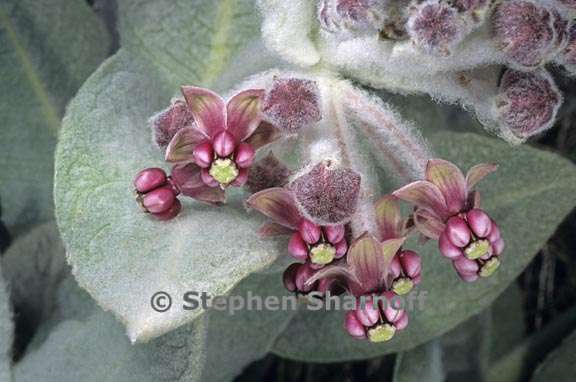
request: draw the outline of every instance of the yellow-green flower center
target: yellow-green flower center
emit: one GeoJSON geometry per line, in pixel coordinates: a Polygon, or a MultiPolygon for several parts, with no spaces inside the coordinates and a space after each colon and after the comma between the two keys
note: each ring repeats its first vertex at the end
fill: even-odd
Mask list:
{"type": "Polygon", "coordinates": [[[469,244],[464,251],[467,258],[471,260],[477,259],[485,255],[489,252],[490,248],[490,242],[487,240],[477,240],[469,244]]]}
{"type": "Polygon", "coordinates": [[[310,252],[310,256],[312,263],[324,265],[330,263],[334,259],[336,252],[335,248],[329,244],[322,243],[317,245],[312,248],[310,252]]]}
{"type": "Polygon", "coordinates": [[[392,285],[392,290],[398,295],[404,295],[408,293],[413,289],[414,285],[413,281],[411,279],[407,278],[400,278],[396,280],[395,280],[392,285]]]}
{"type": "Polygon", "coordinates": [[[387,324],[382,324],[368,330],[368,337],[371,342],[384,342],[388,341],[394,337],[396,329],[393,325],[387,324]]]}
{"type": "Polygon", "coordinates": [[[492,257],[483,265],[479,273],[480,277],[488,277],[492,275],[498,268],[500,265],[500,260],[496,257],[492,257]]]}
{"type": "Polygon", "coordinates": [[[210,168],[209,173],[212,177],[222,185],[226,185],[230,183],[236,179],[239,173],[239,172],[234,162],[230,159],[225,158],[225,159],[220,158],[213,161],[213,162],[210,168]]]}

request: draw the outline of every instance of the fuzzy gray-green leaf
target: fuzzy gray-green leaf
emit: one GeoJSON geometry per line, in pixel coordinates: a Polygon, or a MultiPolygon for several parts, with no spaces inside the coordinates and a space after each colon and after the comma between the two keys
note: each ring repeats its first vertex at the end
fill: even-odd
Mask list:
{"type": "Polygon", "coordinates": [[[84,0],[52,0],[39,2],[34,0],[7,0],[0,3],[0,113],[2,120],[0,124],[0,193],[3,209],[3,218],[12,232],[16,233],[27,228],[28,224],[51,219],[53,212],[52,199],[53,155],[61,118],[66,104],[87,77],[108,54],[110,36],[84,0]]]}

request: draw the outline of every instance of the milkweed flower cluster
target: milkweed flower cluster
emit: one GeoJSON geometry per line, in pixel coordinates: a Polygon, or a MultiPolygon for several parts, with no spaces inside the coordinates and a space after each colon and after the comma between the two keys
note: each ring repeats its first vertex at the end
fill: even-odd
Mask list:
{"type": "MultiPolygon", "coordinates": [[[[338,78],[309,75],[300,77],[291,73],[263,73],[250,80],[226,101],[210,90],[191,86],[182,86],[182,98],[173,100],[170,107],[151,118],[154,142],[172,168],[169,175],[161,168],[149,168],[141,171],[133,181],[139,203],[144,210],[159,220],[175,219],[183,207],[177,197],[185,196],[216,206],[225,203],[229,187],[242,187],[250,193],[245,202],[248,210],[257,212],[267,218],[257,232],[264,241],[280,236],[286,239],[285,253],[295,260],[284,270],[281,281],[289,291],[303,295],[314,292],[347,293],[375,304],[359,305],[343,317],[344,328],[354,338],[377,342],[386,342],[408,327],[408,312],[384,302],[410,292],[420,284],[423,276],[422,259],[415,244],[407,245],[408,236],[418,234],[439,241],[439,253],[450,259],[459,276],[468,283],[493,274],[499,266],[504,243],[497,225],[480,207],[476,182],[497,168],[490,164],[475,166],[466,176],[452,163],[431,157],[422,138],[397,116],[378,101],[354,86],[338,78]],[[369,170],[374,166],[365,162],[364,150],[355,139],[354,124],[364,126],[362,132],[390,164],[390,168],[405,185],[392,193],[375,198],[379,193],[377,180],[369,170]],[[275,155],[272,143],[295,139],[300,142],[301,162],[292,168],[275,155]],[[412,213],[402,213],[402,200],[413,205],[412,213]]],[[[372,2],[349,2],[350,8],[331,8],[330,12],[346,12],[353,21],[365,17],[377,19],[376,15],[364,15],[359,7],[372,2]]]]}

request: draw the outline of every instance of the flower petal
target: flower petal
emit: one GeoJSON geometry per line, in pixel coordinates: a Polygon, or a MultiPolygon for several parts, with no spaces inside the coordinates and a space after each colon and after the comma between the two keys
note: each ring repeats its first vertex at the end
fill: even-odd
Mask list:
{"type": "Polygon", "coordinates": [[[460,169],[450,162],[440,159],[432,159],[428,161],[426,169],[426,179],[437,186],[444,196],[448,210],[453,213],[458,213],[464,208],[467,194],[467,188],[466,181],[460,169]]]}
{"type": "Polygon", "coordinates": [[[262,237],[267,237],[285,235],[291,234],[293,231],[286,227],[274,222],[269,221],[264,223],[258,230],[258,234],[262,237]]]}
{"type": "Polygon", "coordinates": [[[306,285],[311,285],[315,282],[321,279],[329,278],[336,279],[343,279],[348,281],[352,281],[354,283],[358,283],[353,273],[352,275],[350,268],[342,262],[339,262],[328,265],[323,268],[319,270],[311,277],[306,281],[306,285]]]}
{"type": "Polygon", "coordinates": [[[471,168],[468,172],[466,176],[466,180],[468,189],[471,190],[478,182],[491,173],[496,171],[499,165],[492,163],[485,163],[483,164],[479,164],[471,168]]]}
{"type": "Polygon", "coordinates": [[[381,283],[384,278],[386,273],[385,266],[385,259],[382,251],[383,247],[370,233],[365,233],[357,239],[353,241],[349,249],[347,257],[347,262],[350,266],[350,270],[355,276],[362,288],[364,292],[370,292],[377,291],[382,284],[381,283]]]}
{"type": "Polygon", "coordinates": [[[282,137],[281,131],[268,122],[261,122],[254,132],[244,141],[249,144],[256,150],[260,148],[273,142],[282,137]]]}
{"type": "Polygon", "coordinates": [[[427,210],[418,209],[413,215],[413,217],[416,229],[422,234],[430,239],[437,240],[445,229],[445,225],[439,217],[427,210]]]}
{"type": "Polygon", "coordinates": [[[297,230],[301,217],[295,204],[294,198],[291,192],[283,188],[276,187],[264,190],[256,193],[252,195],[247,199],[246,204],[249,208],[253,208],[280,224],[293,230],[297,230]]]}
{"type": "Polygon", "coordinates": [[[430,210],[437,214],[442,218],[448,218],[448,212],[444,196],[442,194],[436,185],[427,181],[415,181],[393,192],[393,195],[405,201],[413,204],[417,207],[430,210]]]}
{"type": "Polygon", "coordinates": [[[225,200],[225,192],[220,188],[207,186],[203,181],[201,175],[202,168],[192,163],[184,165],[178,165],[173,167],[171,174],[172,179],[183,195],[191,197],[200,201],[212,204],[222,204],[225,200]]]}
{"type": "Polygon", "coordinates": [[[193,162],[194,158],[193,154],[194,148],[204,140],[207,138],[199,130],[192,128],[183,128],[178,131],[171,140],[166,149],[165,156],[165,160],[170,163],[193,162]]]}
{"type": "Polygon", "coordinates": [[[261,122],[260,109],[261,100],[265,90],[259,89],[250,89],[241,92],[232,97],[227,104],[227,130],[236,137],[239,142],[248,138],[256,129],[261,122]]]}
{"type": "Polygon", "coordinates": [[[402,233],[403,221],[398,200],[394,195],[386,195],[377,201],[375,205],[375,210],[376,218],[380,233],[380,239],[385,240],[399,237],[402,233]]]}
{"type": "Polygon", "coordinates": [[[183,86],[181,90],[187,102],[196,123],[200,131],[212,138],[219,132],[226,129],[226,105],[223,99],[217,94],[207,89],[191,86],[183,86]]]}

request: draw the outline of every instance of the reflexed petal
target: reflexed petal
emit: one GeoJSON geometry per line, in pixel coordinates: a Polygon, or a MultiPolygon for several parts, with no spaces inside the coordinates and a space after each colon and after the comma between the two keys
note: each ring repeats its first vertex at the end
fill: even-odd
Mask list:
{"type": "Polygon", "coordinates": [[[231,98],[227,105],[227,130],[236,137],[237,141],[243,141],[251,135],[255,131],[259,124],[261,119],[260,114],[260,103],[265,90],[259,89],[250,89],[240,92],[231,98]]]}
{"type": "Polygon", "coordinates": [[[471,168],[468,172],[466,176],[466,180],[468,189],[471,190],[478,182],[491,173],[496,171],[498,167],[496,164],[487,163],[485,164],[479,164],[471,168]]]}
{"type": "Polygon", "coordinates": [[[380,239],[385,240],[399,237],[402,233],[403,221],[400,209],[400,206],[396,197],[392,195],[386,195],[376,202],[375,209],[376,218],[380,233],[380,239]]]}
{"type": "Polygon", "coordinates": [[[183,86],[181,90],[187,102],[196,123],[200,131],[211,137],[226,128],[226,105],[223,99],[215,93],[207,89],[191,86],[183,86]]]}
{"type": "Polygon", "coordinates": [[[195,164],[188,164],[186,165],[178,165],[173,168],[171,174],[172,180],[178,187],[183,195],[185,195],[201,201],[213,204],[219,204],[225,202],[225,194],[223,190],[219,188],[213,188],[206,185],[202,179],[201,173],[202,169],[195,164]]]}
{"type": "Polygon", "coordinates": [[[387,269],[394,255],[404,242],[404,238],[400,239],[392,239],[381,243],[370,234],[366,233],[359,238],[353,241],[349,249],[347,257],[347,263],[349,264],[351,272],[355,275],[365,292],[371,292],[376,290],[383,285],[387,273],[387,269]]]}
{"type": "Polygon", "coordinates": [[[166,148],[165,156],[165,160],[170,163],[193,162],[194,160],[193,154],[194,148],[207,138],[198,130],[193,128],[183,128],[176,133],[166,148]]]}
{"type": "Polygon", "coordinates": [[[351,269],[346,265],[342,263],[338,263],[336,264],[331,264],[324,267],[317,271],[311,278],[307,280],[306,284],[310,285],[317,281],[321,279],[328,278],[333,278],[337,279],[339,278],[354,282],[358,282],[355,277],[351,272],[351,269]]]}
{"type": "Polygon", "coordinates": [[[432,159],[428,161],[426,172],[426,179],[436,185],[445,197],[446,204],[450,212],[455,213],[459,212],[464,208],[467,194],[467,189],[466,180],[460,170],[453,164],[445,160],[439,159],[432,159]]]}
{"type": "Polygon", "coordinates": [[[444,197],[436,185],[427,181],[415,181],[393,192],[393,195],[420,208],[432,211],[442,218],[448,217],[448,213],[444,197]]]}
{"type": "Polygon", "coordinates": [[[413,215],[415,226],[418,231],[425,236],[429,238],[434,240],[438,239],[441,234],[445,229],[445,225],[440,219],[440,218],[433,213],[427,210],[423,210],[419,209],[413,215]]]}
{"type": "Polygon", "coordinates": [[[259,228],[258,233],[261,237],[267,237],[283,235],[291,234],[293,231],[286,227],[274,222],[266,222],[259,228]]]}
{"type": "Polygon", "coordinates": [[[268,122],[261,122],[254,132],[244,141],[249,144],[256,150],[260,148],[277,140],[282,137],[281,131],[268,122]]]}
{"type": "Polygon", "coordinates": [[[249,208],[253,208],[280,224],[293,230],[297,230],[301,217],[296,206],[292,193],[282,188],[272,188],[264,190],[252,195],[247,199],[246,203],[249,208]]]}

